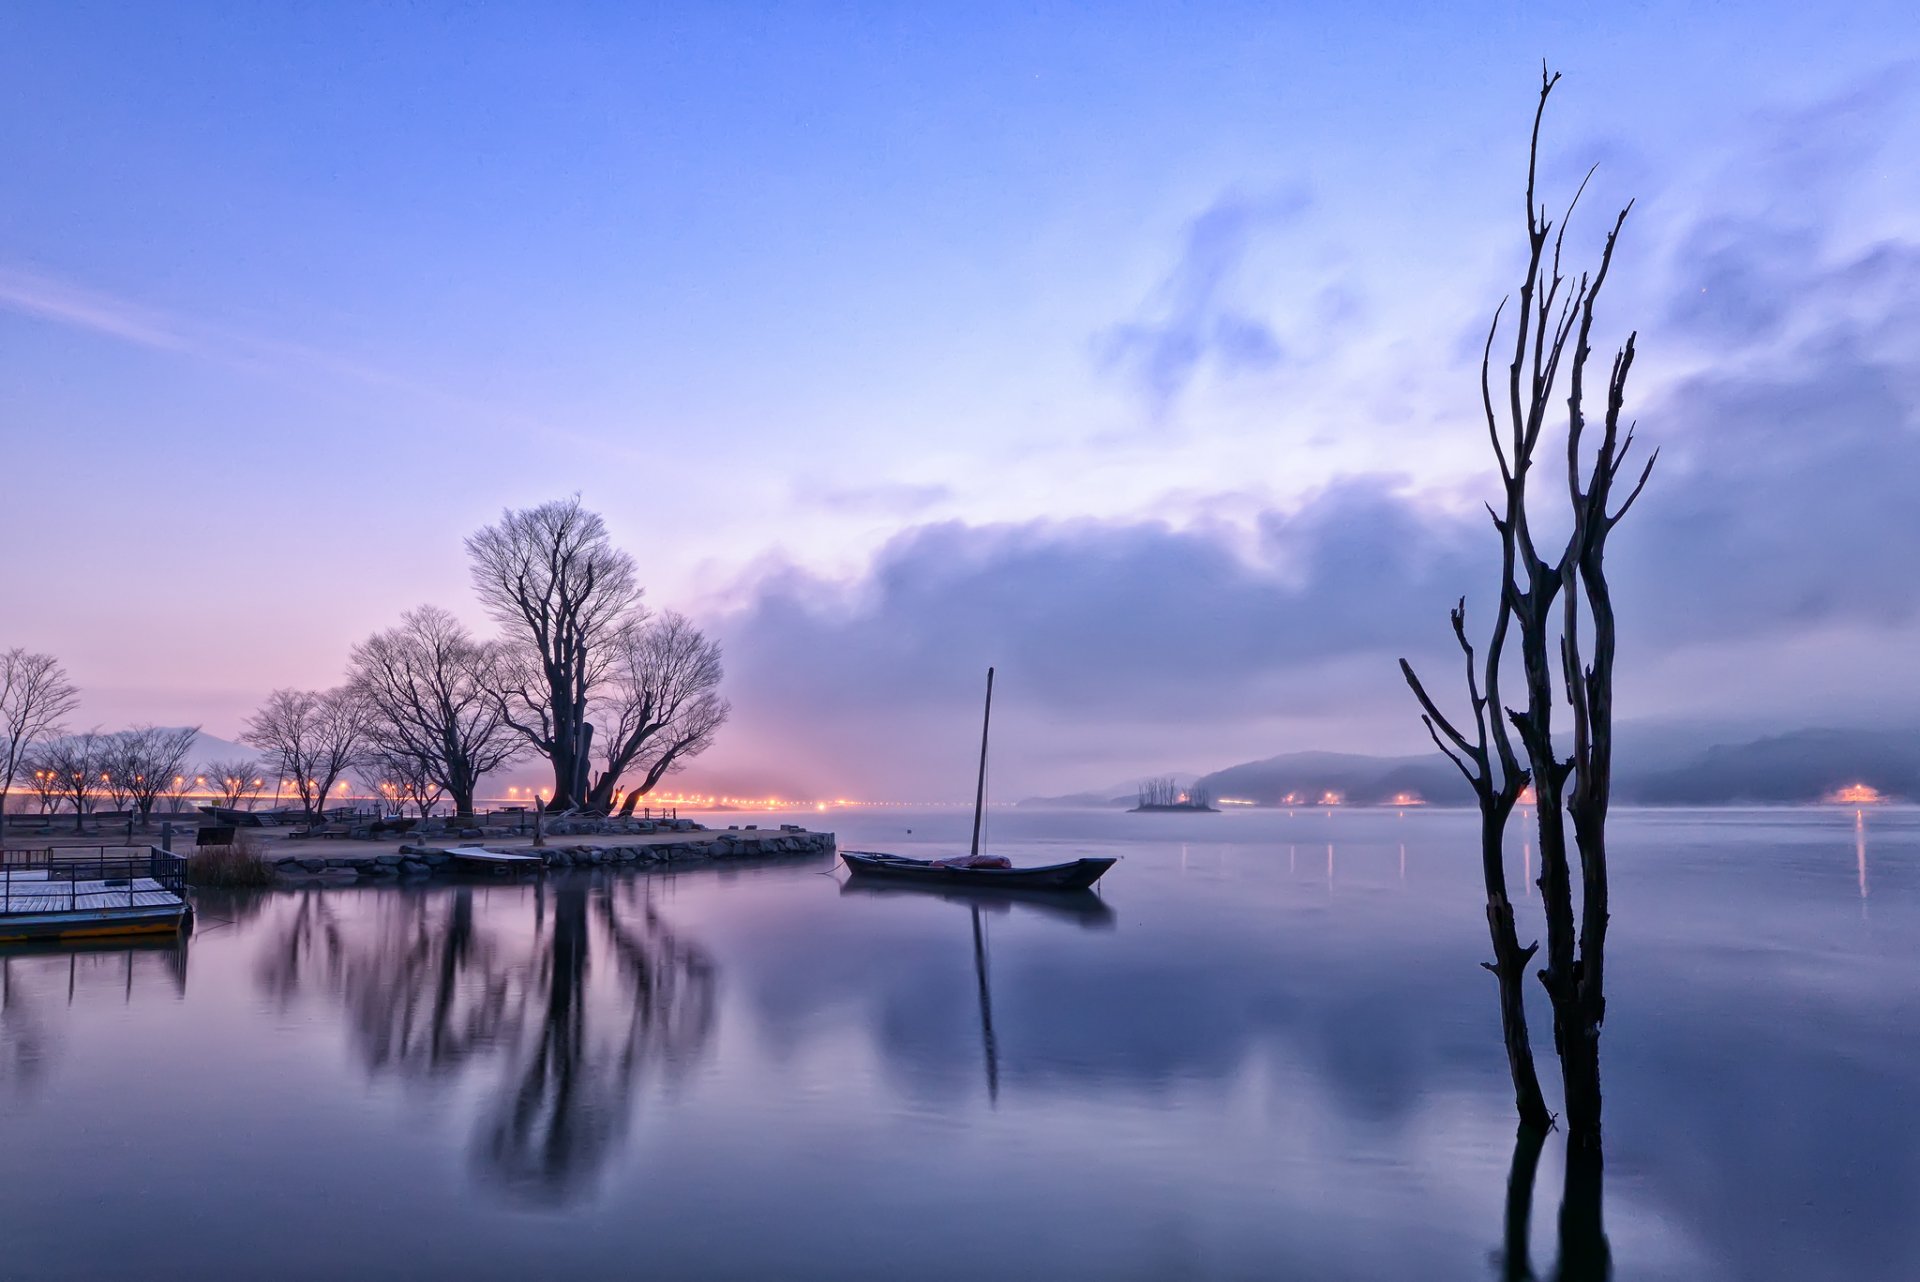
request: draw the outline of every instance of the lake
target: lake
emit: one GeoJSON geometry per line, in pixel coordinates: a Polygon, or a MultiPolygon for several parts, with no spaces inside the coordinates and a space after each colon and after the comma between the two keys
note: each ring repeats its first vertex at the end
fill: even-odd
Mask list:
{"type": "MultiPolygon", "coordinates": [[[[1562,1136],[1547,1139],[1530,1199],[1507,1196],[1515,1150],[1470,813],[1325,811],[1153,815],[1011,809],[991,813],[990,848],[1027,860],[1103,851],[1125,856],[1085,911],[852,890],[826,861],[668,874],[581,873],[534,882],[201,895],[199,929],[185,946],[3,956],[0,975],[0,1278],[1194,1278],[1433,1279],[1595,1275],[1595,1227],[1562,1229],[1562,1136]]],[[[1920,1276],[1920,849],[1920,811],[1822,810],[1618,814],[1603,1072],[1606,1095],[1605,1248],[1620,1279],[1890,1279],[1920,1276]]],[[[965,846],[968,812],[864,810],[831,815],[843,847],[922,852],[965,846]]],[[[1560,1096],[1544,998],[1532,984],[1535,1045],[1551,1104],[1560,1096]]],[[[1537,890],[1519,904],[1523,942],[1540,934],[1537,890]]],[[[1515,844],[1515,893],[1531,853],[1515,844]]]]}

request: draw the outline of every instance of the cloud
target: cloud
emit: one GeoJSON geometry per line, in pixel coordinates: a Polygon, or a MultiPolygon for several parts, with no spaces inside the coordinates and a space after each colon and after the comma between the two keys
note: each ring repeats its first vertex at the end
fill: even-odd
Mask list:
{"type": "Polygon", "coordinates": [[[121,299],[18,268],[0,267],[0,306],[17,313],[100,334],[148,348],[165,351],[195,351],[179,321],[160,312],[121,299]]]}
{"type": "Polygon", "coordinates": [[[1179,258],[1140,317],[1112,327],[1095,338],[1099,362],[1136,385],[1156,418],[1164,414],[1207,365],[1227,374],[1268,370],[1280,364],[1287,355],[1272,326],[1234,304],[1234,286],[1258,232],[1293,222],[1310,205],[1305,191],[1298,189],[1261,202],[1227,195],[1189,223],[1179,258]]]}
{"type": "Polygon", "coordinates": [[[864,484],[812,485],[796,488],[797,497],[809,505],[849,509],[864,515],[903,517],[920,515],[927,509],[949,501],[956,494],[951,486],[939,483],[876,482],[864,484]]]}

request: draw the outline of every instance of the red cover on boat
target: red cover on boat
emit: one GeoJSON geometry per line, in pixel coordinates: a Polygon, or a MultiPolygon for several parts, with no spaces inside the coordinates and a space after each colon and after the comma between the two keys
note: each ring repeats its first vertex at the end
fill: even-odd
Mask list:
{"type": "Polygon", "coordinates": [[[935,867],[998,869],[1009,869],[1013,867],[1010,860],[1004,856],[984,855],[970,855],[945,858],[932,861],[935,867]]]}

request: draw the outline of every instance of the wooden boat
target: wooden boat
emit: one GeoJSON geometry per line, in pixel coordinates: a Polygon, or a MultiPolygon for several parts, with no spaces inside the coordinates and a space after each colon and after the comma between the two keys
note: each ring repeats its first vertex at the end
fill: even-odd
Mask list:
{"type": "Polygon", "coordinates": [[[878,852],[844,851],[840,855],[851,873],[936,886],[961,886],[1031,891],[1079,891],[1089,889],[1117,860],[1112,857],[1085,857],[1065,863],[1027,868],[986,868],[942,865],[935,861],[878,852]]]}
{"type": "MultiPolygon", "coordinates": [[[[1112,857],[1085,857],[1066,863],[1027,868],[966,866],[954,861],[926,860],[879,852],[843,851],[841,857],[852,875],[936,885],[1065,892],[1088,890],[1117,860],[1112,857]]],[[[979,861],[994,669],[988,669],[970,860],[979,861]]]]}

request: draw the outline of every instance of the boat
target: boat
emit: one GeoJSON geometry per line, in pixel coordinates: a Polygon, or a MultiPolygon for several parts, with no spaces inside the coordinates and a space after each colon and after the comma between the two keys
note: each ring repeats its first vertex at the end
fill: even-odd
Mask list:
{"type": "Polygon", "coordinates": [[[980,850],[994,669],[987,669],[986,695],[970,854],[963,858],[921,859],[881,852],[842,851],[841,858],[852,875],[937,886],[962,886],[1026,891],[1069,892],[1089,890],[1117,860],[1113,857],[1084,857],[1064,863],[1024,868],[1015,867],[1005,858],[982,855],[980,850]]]}
{"type": "Polygon", "coordinates": [[[1085,857],[1064,863],[1033,867],[981,867],[919,859],[879,852],[844,851],[840,854],[849,871],[859,875],[905,881],[931,886],[971,887],[1010,890],[1070,892],[1088,890],[1117,860],[1112,857],[1085,857]]]}
{"type": "Polygon", "coordinates": [[[155,848],[148,855],[87,860],[48,860],[27,864],[9,864],[0,869],[0,943],[91,941],[143,935],[174,935],[191,928],[192,912],[185,896],[185,861],[180,856],[155,848]]]}

